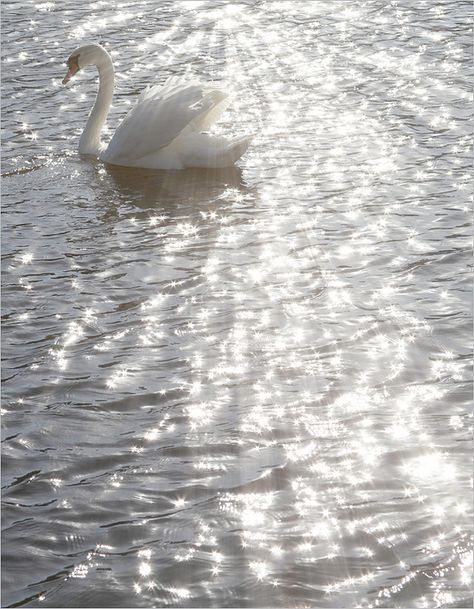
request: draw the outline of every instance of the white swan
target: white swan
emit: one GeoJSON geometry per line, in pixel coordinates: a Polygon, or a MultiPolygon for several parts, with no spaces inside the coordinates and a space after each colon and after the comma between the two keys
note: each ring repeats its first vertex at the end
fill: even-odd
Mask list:
{"type": "Polygon", "coordinates": [[[195,82],[184,82],[179,78],[170,76],[163,86],[149,86],[141,93],[136,103],[124,118],[107,145],[101,143],[100,134],[108,114],[114,91],[114,70],[112,60],[108,52],[99,44],[90,44],[75,49],[67,60],[68,72],[61,83],[66,84],[80,69],[90,65],[97,66],[99,74],[99,88],[96,100],[79,143],[79,153],[97,156],[105,162],[117,165],[156,169],[181,169],[189,167],[217,168],[230,166],[248,149],[252,135],[231,139],[203,133],[215,122],[228,105],[227,96],[222,90],[204,87],[195,82]]]}

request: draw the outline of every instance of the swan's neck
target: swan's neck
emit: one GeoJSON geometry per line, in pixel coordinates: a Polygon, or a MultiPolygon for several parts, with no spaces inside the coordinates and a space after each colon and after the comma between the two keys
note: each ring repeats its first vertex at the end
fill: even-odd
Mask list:
{"type": "Polygon", "coordinates": [[[97,67],[99,72],[99,88],[95,102],[79,142],[79,152],[83,154],[97,155],[100,148],[100,136],[102,128],[106,120],[112,100],[114,89],[114,70],[112,61],[108,53],[104,54],[97,63],[97,67]]]}

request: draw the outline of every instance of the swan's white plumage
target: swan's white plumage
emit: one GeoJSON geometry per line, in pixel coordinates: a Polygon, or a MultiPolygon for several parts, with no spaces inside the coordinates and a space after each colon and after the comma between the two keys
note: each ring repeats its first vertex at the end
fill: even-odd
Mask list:
{"type": "Polygon", "coordinates": [[[148,168],[177,169],[188,167],[224,167],[232,164],[247,150],[252,136],[230,139],[203,133],[218,119],[229,103],[228,95],[221,89],[202,86],[196,82],[187,82],[178,77],[170,77],[163,86],[149,86],[142,92],[133,106],[118,127],[107,146],[99,145],[100,130],[106,118],[96,118],[107,115],[108,107],[104,110],[103,97],[110,104],[111,97],[110,88],[113,84],[113,68],[111,58],[100,45],[90,45],[76,50],[71,57],[79,56],[79,65],[85,53],[82,49],[87,49],[88,56],[86,65],[94,64],[99,68],[100,85],[97,100],[81,140],[88,142],[87,150],[93,151],[96,143],[99,158],[113,164],[148,168]]]}
{"type": "Polygon", "coordinates": [[[117,161],[123,158],[138,160],[168,145],[199,115],[206,111],[210,110],[209,102],[203,98],[202,89],[194,84],[169,85],[167,82],[163,87],[155,86],[147,88],[142,92],[137,101],[125,117],[115,132],[107,148],[107,156],[110,162],[117,161]]]}

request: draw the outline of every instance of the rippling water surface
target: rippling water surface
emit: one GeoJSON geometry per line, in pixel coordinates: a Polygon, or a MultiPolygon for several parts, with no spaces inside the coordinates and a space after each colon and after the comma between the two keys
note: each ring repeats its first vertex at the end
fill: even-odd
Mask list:
{"type": "Polygon", "coordinates": [[[471,607],[471,431],[470,167],[471,3],[466,1],[379,0],[294,2],[126,1],[4,1],[3,6],[3,537],[3,606],[56,607],[471,607]],[[69,51],[87,40],[101,40],[112,53],[117,69],[116,97],[108,123],[110,132],[143,87],[177,73],[225,83],[235,98],[218,128],[227,134],[257,132],[252,147],[236,168],[223,171],[153,172],[112,167],[77,155],[76,147],[97,87],[94,70],[84,71],[67,88],[60,85],[69,51]]]}

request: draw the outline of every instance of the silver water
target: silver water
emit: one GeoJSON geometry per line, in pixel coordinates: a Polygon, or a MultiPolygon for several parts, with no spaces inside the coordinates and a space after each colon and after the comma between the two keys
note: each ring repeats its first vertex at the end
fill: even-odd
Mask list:
{"type": "Polygon", "coordinates": [[[149,1],[93,2],[27,0],[3,2],[3,536],[3,606],[64,607],[469,607],[471,601],[471,306],[470,289],[471,4],[466,1],[381,0],[282,2],[149,1]],[[89,40],[100,41],[112,52],[117,72],[117,88],[106,139],[142,88],[174,74],[225,84],[235,99],[217,129],[229,135],[256,131],[254,143],[238,167],[224,171],[152,172],[111,167],[76,154],[76,146],[96,91],[94,71],[84,71],[65,88],[60,85],[69,51],[89,40]]]}

